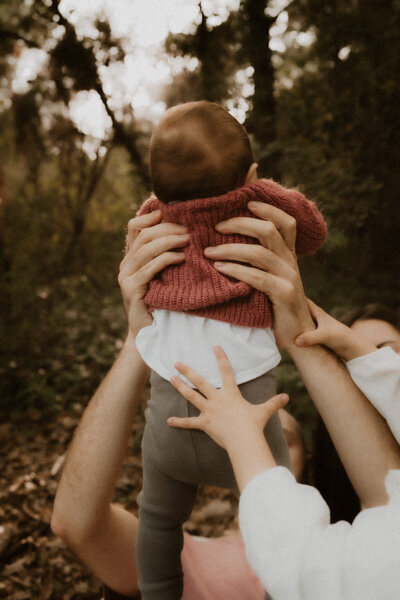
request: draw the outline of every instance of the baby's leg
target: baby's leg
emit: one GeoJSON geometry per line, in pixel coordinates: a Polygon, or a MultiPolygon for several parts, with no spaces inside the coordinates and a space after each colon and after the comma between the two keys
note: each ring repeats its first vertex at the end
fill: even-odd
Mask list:
{"type": "Polygon", "coordinates": [[[137,563],[140,589],[145,600],[179,600],[182,594],[182,570],[180,557],[183,541],[181,525],[189,516],[194,502],[200,475],[196,463],[196,457],[192,442],[191,432],[175,429],[167,425],[167,417],[173,415],[188,416],[188,403],[168,382],[152,371],[151,378],[151,396],[145,413],[146,419],[146,426],[142,444],[143,470],[143,488],[138,498],[139,510],[139,528],[137,540],[137,563]]]}
{"type": "Polygon", "coordinates": [[[139,510],[139,524],[136,549],[137,554],[136,559],[139,578],[139,587],[143,600],[179,600],[183,592],[183,576],[180,556],[183,545],[182,523],[190,516],[198,486],[175,480],[161,471],[146,448],[148,444],[144,437],[143,444],[143,463],[144,473],[143,488],[138,498],[139,510]]]}

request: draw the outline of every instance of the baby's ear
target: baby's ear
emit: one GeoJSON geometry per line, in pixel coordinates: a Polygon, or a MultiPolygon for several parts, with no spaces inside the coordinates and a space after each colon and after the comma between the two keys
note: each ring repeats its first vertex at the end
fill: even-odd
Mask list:
{"type": "Polygon", "coordinates": [[[257,170],[258,164],[253,162],[249,169],[246,176],[244,185],[246,185],[254,182],[258,180],[257,170]]]}

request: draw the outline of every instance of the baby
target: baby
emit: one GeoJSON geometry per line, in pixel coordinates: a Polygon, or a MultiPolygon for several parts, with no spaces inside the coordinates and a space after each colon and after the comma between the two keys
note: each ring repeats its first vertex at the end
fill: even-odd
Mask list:
{"type": "MultiPolygon", "coordinates": [[[[137,563],[140,589],[144,600],[178,600],[182,596],[183,579],[180,555],[182,548],[182,524],[190,516],[199,483],[237,489],[232,468],[226,452],[200,430],[176,430],[167,425],[168,416],[195,416],[199,412],[181,396],[168,381],[174,373],[174,363],[181,360],[194,368],[216,387],[223,387],[212,350],[213,345],[221,345],[227,354],[244,398],[254,404],[263,403],[276,393],[274,370],[280,359],[273,332],[271,307],[267,297],[244,283],[222,275],[204,255],[204,248],[225,243],[259,244],[258,240],[237,234],[220,234],[215,228],[216,223],[238,216],[255,217],[246,207],[250,200],[269,203],[295,217],[297,222],[297,253],[315,252],[326,239],[326,224],[315,206],[296,190],[285,189],[271,180],[258,180],[249,140],[244,127],[219,105],[201,100],[171,108],[152,135],[150,154],[151,179],[156,196],[146,201],[140,211],[140,215],[161,208],[164,222],[180,223],[189,229],[190,237],[183,264],[169,266],[151,282],[145,300],[154,318],[152,325],[141,330],[137,337],[137,347],[144,360],[151,368],[151,395],[146,412],[146,426],[142,445],[143,457],[143,488],[139,496],[139,528],[137,544],[137,563]]],[[[265,434],[277,464],[290,467],[289,453],[277,414],[266,425],[265,434]]]]}

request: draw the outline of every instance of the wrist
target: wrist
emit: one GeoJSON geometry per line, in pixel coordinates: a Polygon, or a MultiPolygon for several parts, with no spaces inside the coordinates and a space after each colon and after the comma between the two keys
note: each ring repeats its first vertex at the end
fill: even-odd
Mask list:
{"type": "Polygon", "coordinates": [[[295,343],[295,339],[305,331],[312,331],[316,329],[316,326],[309,312],[304,312],[303,314],[299,314],[296,320],[291,327],[290,333],[284,337],[280,337],[278,345],[284,350],[290,354],[294,351],[298,350],[300,348],[295,343]]]}
{"type": "Polygon", "coordinates": [[[373,352],[376,350],[376,346],[367,340],[358,335],[350,329],[343,338],[342,343],[333,349],[343,360],[348,361],[373,352]]]}
{"type": "Polygon", "coordinates": [[[245,436],[239,434],[234,442],[228,446],[227,451],[234,470],[236,480],[241,493],[252,478],[258,474],[277,466],[263,433],[257,429],[247,431],[245,436]]]}
{"type": "Polygon", "coordinates": [[[142,357],[137,349],[136,342],[136,337],[129,329],[126,339],[119,355],[119,360],[124,362],[128,361],[131,366],[132,370],[132,375],[134,371],[136,372],[143,371],[144,376],[148,376],[150,369],[147,365],[143,360],[142,357]]]}
{"type": "Polygon", "coordinates": [[[129,327],[127,334],[123,347],[123,350],[125,350],[129,352],[133,352],[136,351],[137,353],[136,344],[136,335],[129,327]]]}
{"type": "Polygon", "coordinates": [[[225,442],[225,448],[229,456],[235,456],[247,450],[251,441],[264,440],[264,434],[261,428],[254,427],[250,425],[243,425],[239,428],[237,428],[235,432],[230,433],[229,439],[225,442]]]}

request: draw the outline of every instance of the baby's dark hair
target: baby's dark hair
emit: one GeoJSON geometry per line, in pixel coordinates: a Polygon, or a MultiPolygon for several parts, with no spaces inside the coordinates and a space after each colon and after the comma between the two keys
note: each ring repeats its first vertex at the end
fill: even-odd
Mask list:
{"type": "Polygon", "coordinates": [[[221,195],[244,185],[247,173],[253,162],[253,157],[249,139],[244,127],[227,111],[220,105],[206,101],[199,101],[176,106],[168,110],[165,116],[153,133],[150,146],[150,171],[154,193],[164,203],[221,195]]]}

